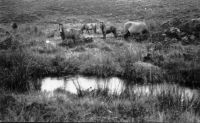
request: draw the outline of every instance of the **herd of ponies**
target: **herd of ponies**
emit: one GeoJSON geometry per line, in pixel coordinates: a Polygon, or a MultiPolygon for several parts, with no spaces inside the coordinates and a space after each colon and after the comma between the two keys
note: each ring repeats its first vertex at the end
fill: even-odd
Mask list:
{"type": "MultiPolygon", "coordinates": [[[[103,22],[102,21],[98,24],[99,23],[86,23],[82,25],[80,30],[71,29],[69,30],[64,29],[64,28],[63,24],[59,24],[60,35],[62,38],[62,40],[69,39],[73,39],[75,42],[76,38],[76,37],[80,37],[84,32],[85,31],[90,34],[90,31],[94,31],[92,32],[97,33],[97,28],[99,27],[103,36],[103,39],[106,39],[106,35],[112,33],[115,38],[119,37],[123,37],[127,41],[129,37],[134,38],[138,41],[138,40],[141,41],[152,37],[153,33],[150,31],[149,27],[145,21],[128,21],[123,24],[123,28],[122,31],[119,32],[120,29],[116,28],[118,27],[113,25],[114,24],[109,24],[107,25],[103,22]]],[[[200,38],[200,18],[196,18],[198,19],[191,19],[182,21],[184,22],[178,21],[178,25],[167,25],[167,28],[163,28],[165,29],[159,33],[161,34],[160,36],[164,38],[168,37],[170,38],[174,38],[178,40],[185,40],[186,37],[188,40],[192,40],[195,38],[200,38]]],[[[167,24],[165,23],[164,23],[160,25],[162,26],[167,24]]]]}
{"type": "MultiPolygon", "coordinates": [[[[92,30],[96,35],[97,31],[98,26],[100,30],[103,36],[103,39],[106,39],[106,35],[112,33],[115,38],[119,37],[118,30],[116,26],[112,25],[107,25],[103,22],[101,21],[99,24],[99,27],[98,25],[98,23],[86,23],[81,26],[80,30],[72,29],[64,29],[64,25],[59,23],[59,29],[60,35],[62,40],[69,39],[73,39],[71,40],[75,41],[77,37],[78,38],[82,36],[79,36],[84,33],[84,31],[90,34],[92,30]]],[[[129,36],[137,36],[139,37],[146,36],[148,39],[149,35],[149,30],[147,24],[143,21],[129,21],[124,24],[123,32],[122,36],[127,40],[129,36]]]]}
{"type": "MultiPolygon", "coordinates": [[[[59,34],[62,40],[63,41],[67,39],[71,39],[75,43],[76,40],[82,38],[83,36],[84,38],[83,33],[87,32],[89,35],[91,32],[91,31],[95,34],[100,33],[96,31],[99,28],[103,37],[103,39],[106,39],[106,35],[112,33],[115,38],[119,37],[123,37],[126,40],[130,37],[134,38],[140,41],[150,38],[152,35],[148,26],[147,27],[147,23],[144,21],[128,21],[123,24],[123,30],[119,32],[120,29],[116,28],[118,27],[113,25],[114,24],[110,24],[106,25],[104,22],[100,21],[101,22],[93,23],[85,23],[81,25],[80,29],[77,29],[79,30],[73,28],[69,29],[65,29],[63,24],[61,23],[53,23],[59,25],[59,34]]],[[[167,25],[168,29],[161,32],[163,37],[169,37],[179,39],[177,40],[182,39],[193,36],[193,37],[200,38],[200,18],[196,18],[198,19],[193,19],[189,20],[182,24],[179,23],[180,27],[174,27],[168,26],[167,25]]],[[[12,29],[15,30],[18,28],[17,22],[16,24],[15,22],[11,24],[12,29]]],[[[166,25],[166,23],[162,24],[165,25],[166,25]]]]}

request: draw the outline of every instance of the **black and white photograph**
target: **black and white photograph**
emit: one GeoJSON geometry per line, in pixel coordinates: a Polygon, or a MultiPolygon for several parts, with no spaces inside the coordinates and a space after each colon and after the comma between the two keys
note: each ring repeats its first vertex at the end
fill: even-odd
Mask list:
{"type": "Polygon", "coordinates": [[[120,122],[143,123],[200,123],[200,0],[0,0],[0,122],[120,122]]]}

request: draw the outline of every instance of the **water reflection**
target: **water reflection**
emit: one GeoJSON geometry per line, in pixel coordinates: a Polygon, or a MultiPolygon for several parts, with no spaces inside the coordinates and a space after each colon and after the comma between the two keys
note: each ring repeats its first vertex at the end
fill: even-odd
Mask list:
{"type": "Polygon", "coordinates": [[[114,94],[112,93],[120,94],[125,88],[124,81],[116,77],[109,78],[105,79],[99,78],[90,77],[76,76],[77,77],[67,78],[49,78],[51,77],[45,78],[42,81],[41,91],[48,91],[52,92],[59,88],[63,89],[72,93],[77,94],[78,90],[77,92],[78,89],[82,90],[86,90],[91,91],[97,89],[108,89],[108,93],[114,94]]]}
{"type": "Polygon", "coordinates": [[[174,95],[178,96],[178,94],[181,98],[182,99],[189,99],[189,100],[197,96],[198,95],[198,91],[194,89],[185,88],[175,84],[170,84],[165,83],[161,84],[147,85],[135,85],[131,87],[132,92],[138,95],[147,95],[145,96],[154,95],[158,95],[165,94],[165,95],[170,93],[170,95],[174,95]]]}
{"type": "Polygon", "coordinates": [[[53,92],[57,89],[62,89],[71,93],[76,94],[79,92],[76,90],[84,90],[91,91],[97,89],[107,89],[109,94],[120,94],[125,91],[125,89],[132,93],[140,96],[141,95],[147,95],[145,96],[152,95],[157,95],[163,93],[169,93],[169,92],[173,94],[179,95],[183,98],[191,99],[192,98],[198,93],[197,90],[193,90],[188,88],[184,88],[174,84],[162,84],[138,85],[134,84],[136,85],[127,86],[125,82],[122,80],[116,77],[109,78],[105,79],[92,77],[74,76],[76,77],[71,77],[65,78],[67,77],[57,78],[50,78],[52,77],[44,78],[42,81],[41,91],[53,92]]]}

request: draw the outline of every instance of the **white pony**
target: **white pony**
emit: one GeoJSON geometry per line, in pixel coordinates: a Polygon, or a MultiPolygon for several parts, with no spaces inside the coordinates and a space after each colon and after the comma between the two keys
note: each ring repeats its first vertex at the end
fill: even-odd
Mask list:
{"type": "Polygon", "coordinates": [[[124,37],[126,40],[129,36],[136,35],[143,36],[141,35],[149,36],[149,31],[148,27],[146,23],[142,21],[129,21],[125,23],[124,26],[124,37]]]}

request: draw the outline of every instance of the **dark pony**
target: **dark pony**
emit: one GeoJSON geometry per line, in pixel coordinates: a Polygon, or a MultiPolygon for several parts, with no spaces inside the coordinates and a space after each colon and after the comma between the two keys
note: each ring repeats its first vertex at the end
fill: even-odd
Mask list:
{"type": "Polygon", "coordinates": [[[63,24],[59,24],[59,30],[61,38],[64,42],[65,39],[72,39],[75,44],[75,42],[76,40],[80,39],[81,35],[80,37],[80,32],[74,29],[70,29],[69,31],[64,30],[64,28],[63,24]]]}
{"type": "Polygon", "coordinates": [[[106,34],[113,33],[114,37],[117,38],[117,28],[114,26],[110,26],[106,27],[106,25],[102,22],[100,22],[100,28],[102,32],[104,40],[105,38],[106,40],[106,34]]]}

